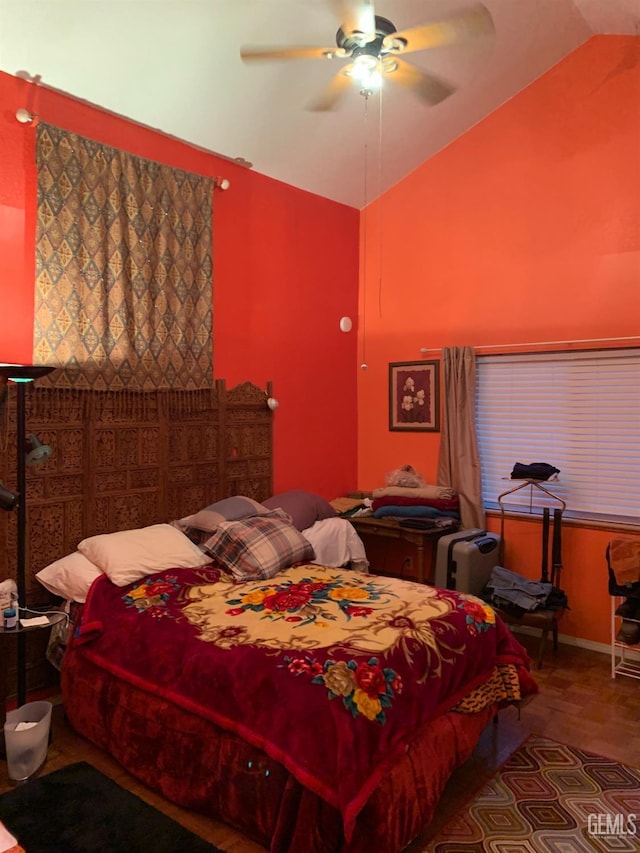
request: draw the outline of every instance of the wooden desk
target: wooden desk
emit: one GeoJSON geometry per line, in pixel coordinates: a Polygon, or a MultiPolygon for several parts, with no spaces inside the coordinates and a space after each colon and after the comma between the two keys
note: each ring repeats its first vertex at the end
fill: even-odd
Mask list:
{"type": "Polygon", "coordinates": [[[457,531],[460,525],[454,520],[451,526],[420,529],[400,526],[398,519],[389,517],[381,518],[376,518],[372,516],[357,516],[348,519],[359,535],[369,535],[401,540],[415,545],[417,549],[417,578],[419,583],[434,582],[437,552],[436,544],[438,539],[443,536],[457,531]],[[430,552],[428,575],[425,579],[425,551],[428,545],[430,552]]]}

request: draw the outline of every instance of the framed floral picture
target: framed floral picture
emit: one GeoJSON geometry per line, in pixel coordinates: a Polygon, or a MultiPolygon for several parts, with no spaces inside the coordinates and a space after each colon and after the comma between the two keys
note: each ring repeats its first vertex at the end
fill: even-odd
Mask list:
{"type": "Polygon", "coordinates": [[[419,362],[389,363],[389,429],[397,431],[440,431],[439,380],[439,361],[421,361],[419,362]]]}

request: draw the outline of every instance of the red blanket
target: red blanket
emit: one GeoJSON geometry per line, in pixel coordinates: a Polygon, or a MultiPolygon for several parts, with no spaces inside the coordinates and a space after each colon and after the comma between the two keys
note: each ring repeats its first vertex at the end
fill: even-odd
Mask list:
{"type": "Polygon", "coordinates": [[[452,511],[457,512],[461,509],[458,495],[452,498],[415,498],[404,496],[386,496],[373,499],[371,508],[374,512],[378,509],[385,506],[426,506],[445,512],[452,511]]]}
{"type": "MultiPolygon", "coordinates": [[[[236,582],[218,568],[168,570],[126,587],[116,587],[103,576],[92,587],[72,642],[84,645],[82,652],[97,664],[145,690],[164,697],[240,735],[283,764],[302,783],[342,811],[347,838],[358,813],[382,775],[419,729],[436,715],[451,708],[485,682],[493,684],[500,666],[510,673],[492,701],[516,701],[537,688],[528,673],[528,655],[487,605],[471,596],[402,581],[348,571],[308,565],[286,570],[269,581],[236,582]]],[[[472,710],[462,702],[460,710],[472,710]]]]}

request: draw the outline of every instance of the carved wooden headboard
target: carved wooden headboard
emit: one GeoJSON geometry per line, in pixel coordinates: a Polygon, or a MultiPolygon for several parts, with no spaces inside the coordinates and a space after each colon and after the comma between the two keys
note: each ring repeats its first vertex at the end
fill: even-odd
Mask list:
{"type": "MultiPolygon", "coordinates": [[[[212,391],[131,393],[92,392],[29,386],[26,397],[26,429],[54,450],[51,458],[37,467],[27,467],[27,598],[30,604],[47,603],[51,597],[34,578],[34,573],[53,561],[75,550],[79,540],[91,535],[145,526],[182,517],[224,497],[240,494],[262,501],[272,494],[272,414],[267,405],[265,390],[246,382],[227,391],[224,380],[217,380],[212,391]]],[[[16,489],[16,425],[15,392],[10,390],[5,406],[0,478],[9,489],[16,489]]],[[[16,577],[16,512],[0,512],[0,578],[16,577]]]]}

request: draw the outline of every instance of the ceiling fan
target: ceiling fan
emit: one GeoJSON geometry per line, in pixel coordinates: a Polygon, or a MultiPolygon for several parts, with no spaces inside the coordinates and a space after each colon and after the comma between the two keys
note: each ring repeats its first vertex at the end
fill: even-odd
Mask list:
{"type": "Polygon", "coordinates": [[[372,0],[342,0],[336,3],[341,24],[336,34],[336,46],[324,47],[291,46],[279,47],[243,46],[240,51],[243,61],[277,60],[322,58],[327,59],[352,60],[336,73],[322,93],[308,105],[311,110],[325,111],[333,109],[354,81],[359,84],[361,94],[367,96],[380,86],[382,79],[387,77],[394,82],[410,89],[431,106],[439,103],[455,91],[455,86],[403,59],[402,55],[426,49],[461,43],[479,36],[494,34],[494,27],[491,15],[485,5],[479,4],[459,10],[443,20],[422,24],[398,31],[391,21],[375,14],[372,0]]]}

